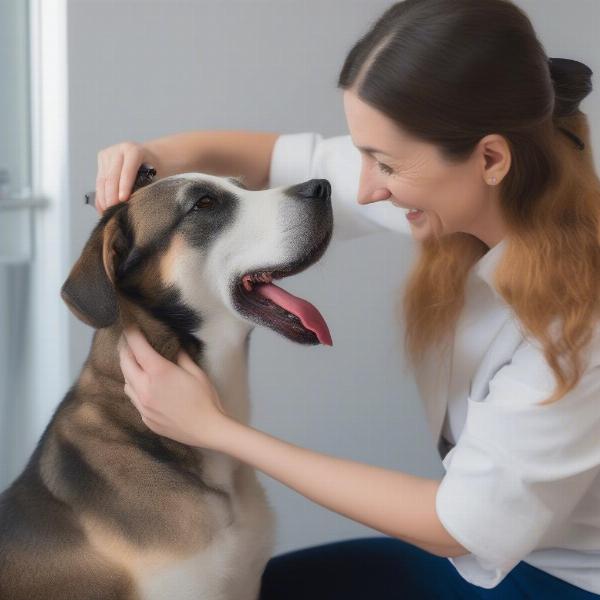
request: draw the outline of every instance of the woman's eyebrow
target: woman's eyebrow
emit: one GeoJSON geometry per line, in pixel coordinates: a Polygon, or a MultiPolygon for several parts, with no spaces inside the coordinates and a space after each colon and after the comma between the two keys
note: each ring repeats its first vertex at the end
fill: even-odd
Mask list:
{"type": "Polygon", "coordinates": [[[384,155],[392,159],[394,159],[395,158],[391,155],[382,150],[377,149],[369,147],[357,146],[357,148],[361,151],[366,153],[372,155],[376,153],[384,155]]]}
{"type": "Polygon", "coordinates": [[[369,147],[357,146],[358,149],[362,151],[370,154],[377,153],[385,154],[383,151],[369,147]]]}

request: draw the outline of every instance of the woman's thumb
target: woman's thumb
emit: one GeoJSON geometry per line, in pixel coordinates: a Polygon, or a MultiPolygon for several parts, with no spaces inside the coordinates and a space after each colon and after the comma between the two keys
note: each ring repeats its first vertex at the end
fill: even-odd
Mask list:
{"type": "Polygon", "coordinates": [[[186,371],[198,379],[200,375],[204,376],[204,372],[202,370],[191,358],[183,349],[180,349],[177,356],[177,364],[186,371]]]}
{"type": "MultiPolygon", "coordinates": [[[[177,356],[177,364],[187,372],[200,381],[208,382],[214,388],[211,383],[206,374],[191,358],[184,350],[180,349],[177,356]]],[[[221,411],[222,413],[227,414],[221,403],[215,388],[214,399],[215,403],[221,411]]]]}

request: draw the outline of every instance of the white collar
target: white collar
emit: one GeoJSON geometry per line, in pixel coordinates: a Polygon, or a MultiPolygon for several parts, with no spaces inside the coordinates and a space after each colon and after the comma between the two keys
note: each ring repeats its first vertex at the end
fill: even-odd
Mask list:
{"type": "Polygon", "coordinates": [[[505,236],[501,241],[491,248],[473,265],[472,270],[474,274],[487,284],[498,298],[502,298],[494,286],[494,275],[497,267],[503,255],[507,245],[507,239],[505,236]]]}

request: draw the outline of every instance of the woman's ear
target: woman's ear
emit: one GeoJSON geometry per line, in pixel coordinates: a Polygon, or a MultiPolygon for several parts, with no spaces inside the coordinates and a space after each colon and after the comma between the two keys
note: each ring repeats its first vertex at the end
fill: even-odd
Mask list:
{"type": "Polygon", "coordinates": [[[128,210],[125,202],[108,209],[92,232],[82,252],[61,289],[61,296],[70,309],[79,319],[97,329],[108,327],[116,321],[118,314],[118,305],[115,287],[115,274],[120,264],[128,256],[132,243],[130,237],[125,230],[128,210]]]}

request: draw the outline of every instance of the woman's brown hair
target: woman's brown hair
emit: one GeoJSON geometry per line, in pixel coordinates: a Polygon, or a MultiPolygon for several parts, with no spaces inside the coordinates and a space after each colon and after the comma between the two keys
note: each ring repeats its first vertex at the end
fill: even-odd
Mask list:
{"type": "MultiPolygon", "coordinates": [[[[406,0],[390,7],[352,49],[345,60],[337,86],[352,91],[416,138],[435,144],[446,161],[458,163],[468,158],[481,138],[494,132],[505,137],[511,152],[511,168],[500,184],[501,211],[508,232],[505,252],[495,274],[495,286],[514,312],[525,333],[541,343],[547,361],[556,376],[557,388],[547,402],[556,401],[576,385],[583,371],[582,352],[590,340],[600,312],[600,183],[594,168],[587,118],[579,109],[580,102],[591,92],[591,69],[575,60],[548,58],[526,14],[509,0],[406,0]]],[[[470,268],[489,249],[482,241],[466,232],[428,238],[420,244],[420,254],[406,284],[402,302],[407,354],[415,365],[430,346],[449,341],[464,302],[464,288],[470,268]]]]}

